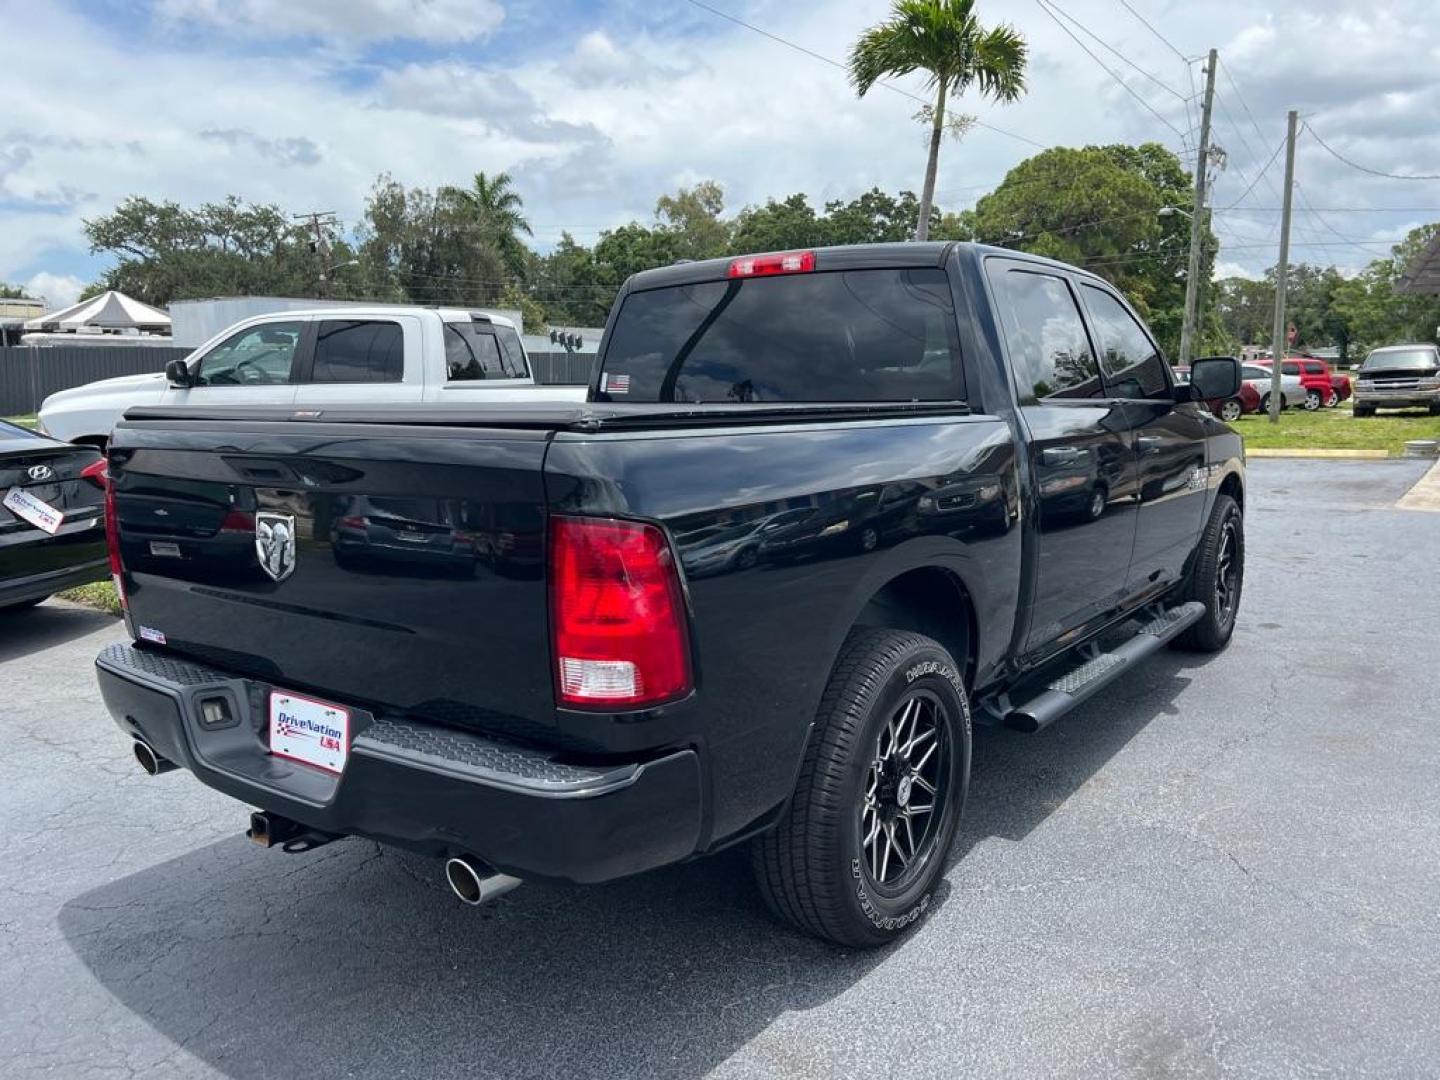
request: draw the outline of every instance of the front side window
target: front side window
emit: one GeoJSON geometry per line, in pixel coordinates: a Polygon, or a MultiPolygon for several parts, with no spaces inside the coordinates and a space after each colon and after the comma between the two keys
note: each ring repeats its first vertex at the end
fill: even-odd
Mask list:
{"type": "Polygon", "coordinates": [[[1101,366],[1109,393],[1113,396],[1126,399],[1143,399],[1166,398],[1170,393],[1163,359],[1150,337],[1122,303],[1107,291],[1090,285],[1081,285],[1096,334],[1101,366]]]}
{"type": "Polygon", "coordinates": [[[285,384],[291,382],[294,362],[304,326],[299,322],[274,322],[260,325],[238,332],[205,355],[199,362],[195,381],[197,386],[240,386],[285,384]]]}
{"type": "Polygon", "coordinates": [[[1032,396],[1037,400],[1101,398],[1102,382],[1077,304],[1065,281],[1054,275],[1010,269],[996,279],[1005,334],[1022,399],[1032,396]]]}
{"type": "Polygon", "coordinates": [[[315,383],[391,383],[403,381],[404,372],[404,342],[402,326],[391,321],[347,320],[322,320],[318,327],[311,381],[315,383]]]}
{"type": "Polygon", "coordinates": [[[1301,373],[1300,364],[1292,362],[1285,362],[1282,366],[1282,373],[1287,376],[1299,376],[1301,373]]]}
{"type": "Polygon", "coordinates": [[[608,338],[600,386],[603,400],[648,402],[875,402],[964,400],[964,381],[949,282],[943,270],[926,268],[835,271],[697,283],[636,292],[626,298],[608,338]]]}

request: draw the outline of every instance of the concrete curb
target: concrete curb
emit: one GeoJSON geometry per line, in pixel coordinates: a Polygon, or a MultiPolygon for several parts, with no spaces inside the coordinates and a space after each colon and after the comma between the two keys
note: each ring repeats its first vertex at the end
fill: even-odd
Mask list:
{"type": "Polygon", "coordinates": [[[1437,462],[1395,505],[1401,510],[1440,513],[1440,462],[1437,462]]]}
{"type": "Polygon", "coordinates": [[[1370,460],[1391,458],[1389,451],[1370,449],[1315,449],[1293,448],[1247,448],[1246,453],[1248,458],[1343,459],[1370,460]]]}

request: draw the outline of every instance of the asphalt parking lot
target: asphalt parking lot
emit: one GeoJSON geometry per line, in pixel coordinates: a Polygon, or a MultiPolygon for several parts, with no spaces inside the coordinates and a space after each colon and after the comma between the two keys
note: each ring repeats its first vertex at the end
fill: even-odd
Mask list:
{"type": "Polygon", "coordinates": [[[847,954],[778,927],[766,917],[741,857],[730,855],[595,889],[528,884],[485,910],[461,907],[432,863],[351,840],[295,857],[259,850],[242,838],[245,809],[179,773],[147,779],[103,710],[90,669],[94,653],[123,632],[110,618],[54,603],[0,624],[0,1076],[105,1077],[781,1076],[1425,1076],[1440,1068],[1440,728],[1434,677],[1440,650],[1440,516],[1393,507],[1426,468],[1421,462],[1253,462],[1247,583],[1239,630],[1229,651],[1211,659],[1171,653],[1039,736],[978,731],[972,797],[953,865],[931,921],[892,952],[847,954]]]}

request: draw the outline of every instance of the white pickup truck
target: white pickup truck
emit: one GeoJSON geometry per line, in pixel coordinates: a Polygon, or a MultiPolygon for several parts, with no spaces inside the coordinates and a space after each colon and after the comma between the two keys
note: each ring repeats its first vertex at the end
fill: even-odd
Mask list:
{"type": "Polygon", "coordinates": [[[129,407],[144,405],[207,405],[320,407],[348,403],[456,402],[585,401],[587,387],[536,385],[516,326],[507,318],[460,309],[385,306],[273,313],[244,320],[211,339],[185,358],[172,361],[165,372],[108,379],[53,394],[43,402],[38,421],[45,434],[66,442],[105,446],[114,425],[129,407]]]}

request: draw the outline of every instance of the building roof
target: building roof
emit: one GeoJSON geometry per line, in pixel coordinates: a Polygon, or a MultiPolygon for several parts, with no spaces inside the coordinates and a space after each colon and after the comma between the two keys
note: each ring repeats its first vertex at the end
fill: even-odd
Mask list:
{"type": "Polygon", "coordinates": [[[1398,294],[1440,296],[1440,234],[1437,234],[1424,249],[1412,260],[1394,286],[1394,291],[1398,294]]]}

